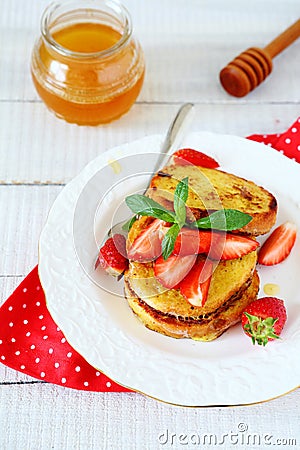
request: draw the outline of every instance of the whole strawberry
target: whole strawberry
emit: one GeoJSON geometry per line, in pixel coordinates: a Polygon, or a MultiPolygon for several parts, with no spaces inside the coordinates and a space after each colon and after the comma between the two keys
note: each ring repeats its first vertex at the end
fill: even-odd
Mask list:
{"type": "Polygon", "coordinates": [[[246,334],[252,338],[253,344],[257,343],[264,346],[271,340],[278,339],[287,319],[286,309],[283,300],[273,297],[264,297],[254,301],[249,304],[242,314],[242,326],[246,334]]]}
{"type": "Polygon", "coordinates": [[[120,234],[115,234],[114,236],[106,240],[105,244],[101,248],[95,266],[96,269],[99,265],[103,269],[107,271],[110,275],[118,277],[121,276],[128,266],[128,261],[126,251],[126,241],[124,236],[120,234]]]}
{"type": "Polygon", "coordinates": [[[199,166],[209,168],[218,168],[219,166],[217,161],[211,157],[201,152],[194,149],[188,148],[183,148],[173,153],[173,160],[174,164],[182,166],[191,165],[199,166]]]}

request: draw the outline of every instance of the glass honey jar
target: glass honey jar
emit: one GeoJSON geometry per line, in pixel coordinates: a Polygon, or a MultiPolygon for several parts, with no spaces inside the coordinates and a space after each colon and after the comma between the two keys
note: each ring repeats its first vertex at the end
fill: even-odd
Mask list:
{"type": "Polygon", "coordinates": [[[144,59],[143,52],[139,43],[133,36],[131,19],[127,9],[115,0],[74,0],[57,3],[52,3],[45,11],[41,20],[41,35],[35,44],[32,54],[31,65],[31,71],[34,84],[39,95],[46,105],[59,117],[69,122],[81,125],[96,125],[109,122],[116,119],[129,110],[141,90],[144,78],[144,59]]]}

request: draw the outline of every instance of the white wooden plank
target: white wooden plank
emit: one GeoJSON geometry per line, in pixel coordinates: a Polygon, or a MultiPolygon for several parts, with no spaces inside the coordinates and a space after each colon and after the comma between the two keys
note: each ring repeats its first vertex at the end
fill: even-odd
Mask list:
{"type": "MultiPolygon", "coordinates": [[[[299,389],[287,395],[267,403],[249,407],[192,409],[174,407],[149,399],[138,394],[95,393],[81,392],[49,384],[45,385],[20,384],[36,382],[33,378],[8,368],[0,363],[0,430],[6,430],[0,433],[0,449],[29,448],[47,449],[51,447],[71,449],[76,448],[127,449],[158,448],[168,437],[169,445],[165,444],[162,448],[179,448],[171,445],[171,437],[175,432],[174,443],[179,439],[179,434],[183,433],[190,437],[195,433],[201,435],[205,432],[215,434],[221,442],[222,434],[237,431],[238,423],[245,423],[248,427],[248,433],[270,434],[279,438],[292,438],[300,442],[299,417],[300,393],[299,389]],[[267,422],[271,414],[273,423],[267,422]],[[99,436],[101,436],[101,447],[99,447],[99,436]],[[280,423],[285,423],[284,431],[280,423]],[[59,427],[60,433],[55,432],[59,427]]],[[[0,305],[18,285],[23,277],[0,277],[0,305]]]]}
{"type": "MultiPolygon", "coordinates": [[[[48,183],[65,183],[75,176],[88,162],[111,147],[151,134],[164,133],[175,114],[179,105],[135,105],[132,110],[118,121],[102,127],[80,127],[66,123],[56,118],[39,103],[10,103],[0,104],[0,183],[48,183]]],[[[203,104],[196,105],[194,119],[190,129],[194,131],[203,130],[244,136],[254,133],[272,133],[281,132],[290,126],[299,115],[299,105],[292,104],[278,105],[262,105],[243,104],[239,105],[225,104],[203,104]]]]}
{"type": "Polygon", "coordinates": [[[1,275],[0,278],[0,308],[6,300],[12,293],[16,288],[22,281],[24,278],[24,276],[9,276],[1,275]]]}
{"type": "Polygon", "coordinates": [[[265,443],[279,449],[276,443],[276,439],[294,439],[294,443],[283,448],[299,448],[300,437],[299,420],[300,390],[276,400],[251,407],[190,409],[171,406],[146,398],[138,394],[105,394],[81,392],[44,384],[32,385],[0,386],[0,449],[18,449],[23,448],[45,450],[50,448],[61,449],[142,450],[192,448],[197,448],[193,439],[200,438],[201,448],[241,448],[263,448],[265,443]],[[216,445],[209,444],[208,436],[203,446],[204,434],[211,435],[216,445]],[[189,444],[184,446],[180,440],[180,434],[187,436],[183,439],[189,444]],[[260,446],[253,440],[255,435],[260,438],[260,446]],[[240,431],[244,425],[246,432],[240,431]],[[249,439],[249,447],[245,442],[249,439]]]}
{"type": "MultiPolygon", "coordinates": [[[[190,2],[188,8],[185,0],[157,2],[140,2],[136,0],[128,0],[124,2],[133,16],[134,28],[144,48],[147,66],[145,84],[138,101],[145,102],[219,101],[242,102],[227,95],[220,86],[218,76],[220,69],[241,52],[251,46],[264,46],[285,28],[298,18],[299,10],[297,0],[263,2],[256,0],[251,2],[243,1],[232,1],[228,4],[220,0],[214,0],[210,2],[196,1],[190,2]]],[[[0,42],[6,43],[1,48],[0,99],[20,101],[20,100],[37,101],[38,97],[32,83],[29,69],[30,57],[33,45],[38,34],[41,13],[47,1],[38,2],[30,1],[25,13],[20,0],[3,0],[5,13],[0,19],[0,42]]],[[[300,86],[293,74],[299,71],[299,57],[300,42],[293,44],[290,48],[276,59],[274,72],[266,82],[247,97],[248,102],[268,102],[299,101],[300,86]]]]}
{"type": "MultiPolygon", "coordinates": [[[[265,133],[280,132],[287,128],[299,114],[300,86],[298,81],[300,41],[296,43],[276,59],[273,73],[266,83],[244,99],[235,99],[227,95],[219,86],[218,75],[220,68],[241,51],[252,45],[262,46],[299,16],[299,0],[254,0],[250,2],[246,0],[188,0],[142,2],[138,0],[123,0],[133,16],[134,28],[144,47],[147,64],[146,80],[138,102],[130,112],[118,121],[103,127],[92,128],[69,125],[51,115],[37,97],[30,78],[29,63],[32,45],[39,32],[40,15],[49,0],[2,0],[0,20],[0,183],[13,184],[0,187],[0,207],[2,211],[0,225],[0,274],[1,304],[23,278],[10,275],[24,275],[37,263],[37,240],[50,207],[62,187],[58,186],[15,186],[14,183],[65,183],[80,171],[86,163],[110,147],[148,134],[164,132],[180,103],[188,100],[197,102],[195,119],[191,129],[245,135],[258,132],[265,133]]],[[[70,449],[77,448],[130,449],[183,448],[179,441],[180,432],[189,436],[195,433],[214,433],[220,438],[227,433],[236,433],[241,437],[238,427],[240,423],[246,424],[250,433],[268,434],[281,439],[286,438],[297,439],[297,444],[284,445],[285,448],[297,448],[300,441],[299,416],[300,390],[268,403],[248,407],[228,408],[185,409],[165,405],[137,394],[99,394],[74,391],[51,385],[10,384],[34,381],[31,378],[0,365],[0,449],[70,449]],[[164,446],[160,443],[158,437],[167,431],[176,436],[164,446]]],[[[242,448],[243,444],[233,446],[242,448]]]]}
{"type": "Polygon", "coordinates": [[[51,205],[61,189],[60,186],[51,187],[45,186],[40,187],[34,186],[0,186],[0,211],[6,211],[5,215],[0,222],[0,263],[1,271],[0,275],[25,275],[37,264],[38,258],[38,239],[51,205]]]}

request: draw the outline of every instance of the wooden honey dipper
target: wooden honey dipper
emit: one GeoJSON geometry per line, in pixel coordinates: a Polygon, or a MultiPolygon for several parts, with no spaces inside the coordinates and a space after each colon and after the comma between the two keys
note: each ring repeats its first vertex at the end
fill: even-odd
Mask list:
{"type": "Polygon", "coordinates": [[[300,35],[300,19],[278,36],[265,47],[263,48],[254,47],[250,48],[239,55],[224,68],[220,71],[220,80],[223,87],[230,95],[238,97],[243,97],[258,86],[271,72],[273,67],[272,58],[274,58],[297,39],[300,35]]]}

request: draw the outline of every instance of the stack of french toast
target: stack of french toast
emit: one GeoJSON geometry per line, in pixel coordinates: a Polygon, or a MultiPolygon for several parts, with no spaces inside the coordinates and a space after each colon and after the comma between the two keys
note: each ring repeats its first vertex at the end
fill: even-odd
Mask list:
{"type": "MultiPolygon", "coordinates": [[[[251,219],[245,226],[228,234],[232,241],[231,255],[226,257],[219,256],[211,259],[208,252],[194,255],[195,260],[185,278],[191,277],[197,269],[197,264],[208,262],[212,268],[208,285],[206,282],[205,301],[198,303],[190,302],[178,283],[168,284],[168,277],[172,277],[173,267],[166,261],[155,259],[145,259],[134,257],[132,246],[149,226],[155,226],[153,217],[139,217],[132,226],[128,234],[127,245],[129,265],[124,275],[125,285],[125,296],[130,307],[147,328],[174,338],[189,338],[202,341],[211,341],[218,337],[227,329],[240,321],[243,310],[257,297],[259,289],[259,279],[256,269],[258,244],[253,246],[244,254],[234,250],[235,243],[246,239],[256,242],[256,237],[268,233],[276,222],[277,204],[275,197],[268,191],[253,182],[215,168],[210,168],[194,165],[180,165],[171,163],[154,175],[146,195],[170,211],[174,211],[174,193],[178,182],[187,178],[190,185],[186,202],[186,212],[187,222],[192,222],[219,210],[234,209],[250,215],[251,219]]],[[[177,271],[183,270],[187,256],[181,258],[177,271]]],[[[194,232],[187,230],[192,247],[194,232]]]]}

